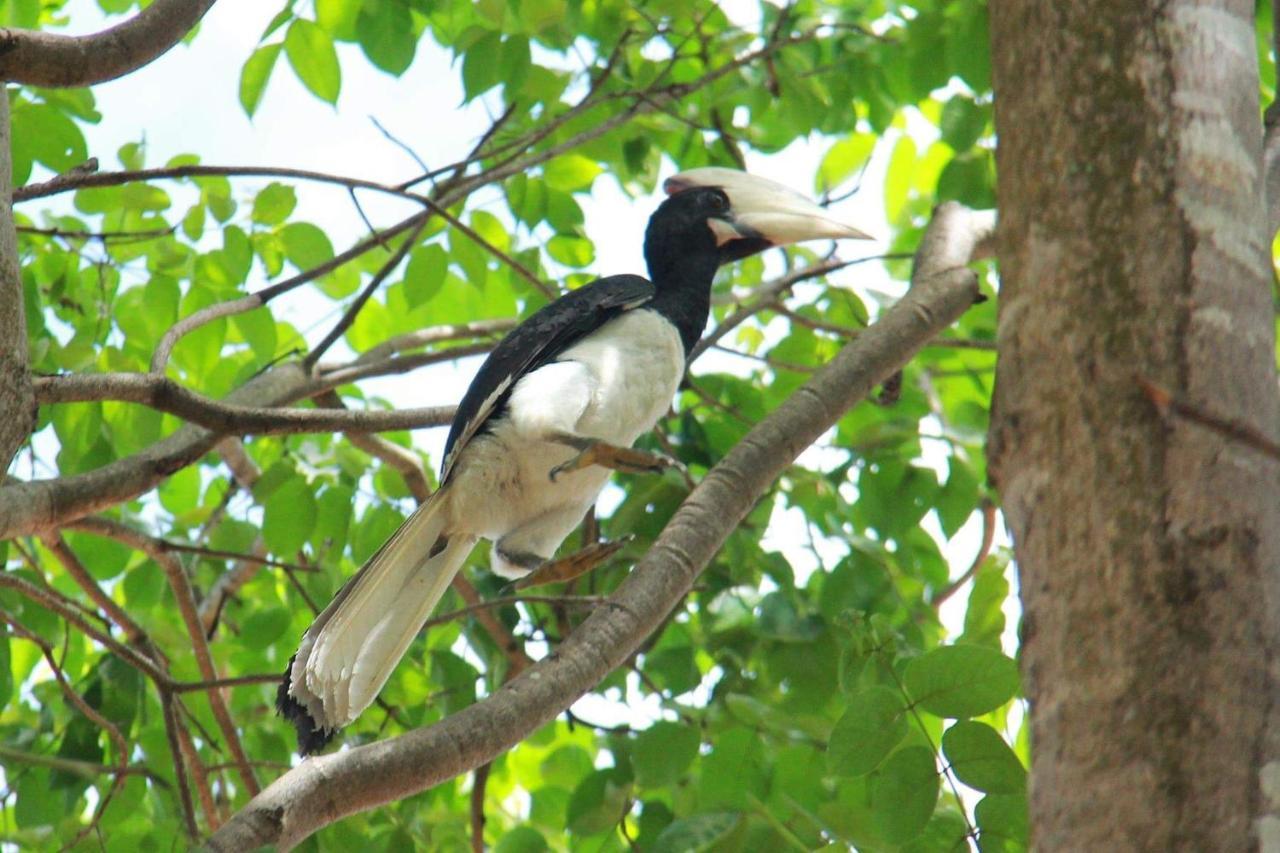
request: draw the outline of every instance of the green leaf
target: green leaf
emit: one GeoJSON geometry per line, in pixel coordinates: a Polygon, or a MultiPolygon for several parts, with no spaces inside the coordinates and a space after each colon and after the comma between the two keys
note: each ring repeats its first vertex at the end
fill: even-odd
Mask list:
{"type": "Polygon", "coordinates": [[[567,810],[568,829],[579,835],[592,835],[613,828],[621,818],[630,798],[631,782],[619,768],[610,768],[596,771],[582,780],[571,796],[567,810]]]}
{"type": "Polygon", "coordinates": [[[565,192],[571,192],[589,189],[598,175],[603,171],[597,162],[579,154],[564,154],[546,163],[543,168],[543,175],[548,187],[565,192]]]}
{"type": "Polygon", "coordinates": [[[265,541],[272,552],[281,555],[292,555],[307,541],[313,529],[316,515],[315,497],[305,481],[299,477],[293,477],[276,489],[265,502],[262,533],[265,541]]]}
{"type": "Polygon", "coordinates": [[[1027,777],[1026,771],[1012,750],[997,731],[984,723],[969,721],[960,721],[947,730],[942,739],[942,750],[957,778],[965,784],[984,793],[1010,794],[1025,792],[1027,777]]]}
{"type": "Polygon", "coordinates": [[[964,95],[955,95],[944,105],[941,115],[939,127],[943,140],[957,152],[965,151],[974,145],[982,135],[987,123],[986,110],[964,95]]]}
{"type": "Polygon", "coordinates": [[[638,735],[633,745],[631,758],[637,784],[647,787],[659,787],[679,781],[697,755],[701,740],[697,729],[685,724],[665,721],[659,721],[638,735]]]}
{"type": "Polygon", "coordinates": [[[851,696],[846,710],[837,722],[830,735],[827,754],[827,764],[832,773],[838,775],[859,776],[874,770],[908,733],[907,713],[901,694],[887,687],[876,685],[860,689],[851,696]]]}
{"type": "Polygon", "coordinates": [[[577,268],[588,267],[594,261],[594,244],[588,239],[563,235],[555,235],[547,242],[547,252],[553,259],[566,266],[577,268]]]}
{"type": "Polygon", "coordinates": [[[499,83],[500,54],[501,44],[499,33],[487,34],[467,48],[463,61],[462,74],[465,101],[470,101],[499,83]]]}
{"type": "MultiPolygon", "coordinates": [[[[333,37],[334,41],[353,41],[356,37],[356,22],[364,4],[361,0],[315,0],[316,23],[333,37]]],[[[377,7],[399,6],[399,4],[379,3],[377,7]]]]}
{"type": "Polygon", "coordinates": [[[1009,595],[1009,585],[1004,574],[1002,560],[989,558],[975,576],[965,613],[964,632],[960,639],[961,643],[986,645],[997,649],[1001,648],[1001,641],[1005,628],[1005,618],[1003,606],[1009,595]]]}
{"type": "Polygon", "coordinates": [[[889,757],[874,780],[871,799],[875,824],[886,840],[896,844],[905,842],[920,834],[933,814],[939,792],[940,780],[933,754],[927,747],[913,746],[900,750],[889,757]]]}
{"type": "Polygon", "coordinates": [[[285,38],[284,47],[290,63],[305,87],[318,97],[332,104],[336,103],[341,84],[341,72],[333,40],[320,26],[306,19],[297,19],[290,25],[285,38]]]}
{"type": "Polygon", "coordinates": [[[406,298],[411,308],[415,308],[432,300],[444,285],[449,263],[447,253],[438,243],[433,243],[415,248],[411,251],[404,276],[406,298]]]}
{"type": "Polygon", "coordinates": [[[256,606],[250,614],[242,620],[240,627],[240,638],[245,648],[266,650],[287,631],[291,623],[291,613],[282,606],[266,607],[256,606]]]}
{"type": "Polygon", "coordinates": [[[252,117],[258,108],[282,46],[277,43],[258,48],[251,55],[242,68],[239,86],[239,101],[246,114],[252,117]]]}
{"type": "Polygon", "coordinates": [[[283,226],[280,232],[286,258],[300,271],[307,271],[331,260],[335,256],[332,244],[323,230],[313,224],[304,222],[294,222],[283,226]]]}
{"type": "Polygon", "coordinates": [[[998,795],[990,794],[979,801],[975,809],[975,817],[979,831],[979,848],[984,853],[1011,853],[1027,849],[1029,834],[1028,802],[1025,794],[998,795]]]}
{"type": "Polygon", "coordinates": [[[941,717],[964,718],[980,715],[998,708],[1016,695],[1020,683],[1016,663],[997,650],[977,645],[954,645],[935,649],[912,661],[905,671],[904,682],[908,693],[914,701],[927,711],[941,717]]]}
{"type": "Polygon", "coordinates": [[[834,143],[824,156],[819,166],[815,179],[815,190],[820,193],[832,191],[863,167],[869,159],[878,139],[873,133],[856,133],[834,143]]]}
{"type": "Polygon", "coordinates": [[[418,41],[408,4],[393,2],[382,2],[374,4],[365,3],[356,21],[355,35],[364,53],[376,67],[396,76],[403,74],[413,62],[418,41]]]}
{"type": "Polygon", "coordinates": [[[541,853],[550,849],[543,835],[535,829],[529,826],[517,826],[504,834],[494,848],[494,853],[541,853]]]}
{"type": "Polygon", "coordinates": [[[654,843],[653,853],[692,853],[714,849],[716,844],[725,838],[739,824],[740,816],[735,812],[713,812],[696,815],[672,822],[663,830],[654,843]]]}
{"type": "Polygon", "coordinates": [[[258,192],[254,200],[252,218],[254,222],[266,225],[279,225],[287,218],[297,205],[296,191],[292,187],[273,182],[258,192]]]}

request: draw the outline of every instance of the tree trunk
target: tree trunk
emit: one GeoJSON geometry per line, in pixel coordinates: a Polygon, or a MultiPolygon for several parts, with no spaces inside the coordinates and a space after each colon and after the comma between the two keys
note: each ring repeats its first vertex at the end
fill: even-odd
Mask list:
{"type": "Polygon", "coordinates": [[[1036,850],[1243,850],[1257,848],[1259,827],[1270,827],[1267,776],[1278,776],[1275,720],[1280,463],[1198,424],[1166,419],[1144,394],[1139,378],[1156,384],[1196,409],[1272,434],[1278,415],[1269,247],[1263,213],[1258,75],[1251,2],[1032,0],[992,0],[991,11],[998,139],[1001,287],[997,388],[991,436],[991,467],[1015,541],[1024,610],[1022,663],[1032,722],[1031,824],[1036,850]]]}
{"type": "Polygon", "coordinates": [[[10,202],[12,187],[11,149],[8,92],[0,88],[0,480],[2,480],[15,454],[27,438],[35,421],[36,411],[29,368],[27,336],[24,313],[23,287],[18,263],[15,225],[10,202]]]}

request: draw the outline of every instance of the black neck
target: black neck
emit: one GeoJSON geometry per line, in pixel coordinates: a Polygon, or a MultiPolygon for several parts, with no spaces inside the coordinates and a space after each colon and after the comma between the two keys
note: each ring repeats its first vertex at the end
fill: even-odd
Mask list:
{"type": "Polygon", "coordinates": [[[700,338],[705,328],[710,309],[710,299],[712,283],[720,261],[719,253],[713,250],[676,255],[654,253],[648,258],[651,278],[656,288],[655,298],[648,306],[670,321],[678,330],[687,356],[700,338]]]}

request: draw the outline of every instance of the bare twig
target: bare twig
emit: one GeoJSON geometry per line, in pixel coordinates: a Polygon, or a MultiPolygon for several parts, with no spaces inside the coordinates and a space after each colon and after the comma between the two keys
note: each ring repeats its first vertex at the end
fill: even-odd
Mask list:
{"type": "Polygon", "coordinates": [[[403,260],[416,243],[426,225],[426,219],[412,230],[392,255],[377,271],[331,330],[303,359],[304,370],[310,373],[316,362],[351,326],[362,308],[390,274],[403,260]]]}
{"type": "Polygon", "coordinates": [[[996,508],[993,502],[984,498],[981,503],[980,509],[983,520],[982,536],[979,548],[969,567],[961,576],[941,590],[933,597],[931,604],[935,610],[939,609],[943,604],[976,575],[989,553],[993,542],[996,523],[996,508]]]}
{"type": "Polygon", "coordinates": [[[36,378],[34,384],[37,401],[42,405],[90,401],[115,400],[141,404],[176,416],[222,435],[263,435],[357,430],[374,432],[425,428],[447,425],[452,419],[453,407],[433,407],[380,411],[336,411],[324,409],[290,409],[243,406],[215,400],[188,389],[164,375],[133,373],[104,373],[100,374],[71,374],[36,378]]]}
{"type": "Polygon", "coordinates": [[[163,373],[173,348],[183,336],[221,317],[231,316],[253,310],[268,303],[273,299],[340,267],[350,261],[400,234],[421,227],[433,213],[428,210],[413,215],[363,240],[326,262],[290,278],[238,299],[212,304],[180,320],[166,332],[158,344],[152,358],[151,369],[153,373],[163,373]]]}

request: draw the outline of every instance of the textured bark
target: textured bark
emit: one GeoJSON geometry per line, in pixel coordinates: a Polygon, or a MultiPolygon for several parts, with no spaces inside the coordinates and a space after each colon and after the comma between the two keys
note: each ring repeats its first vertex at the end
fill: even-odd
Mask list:
{"type": "Polygon", "coordinates": [[[1036,850],[1244,850],[1256,848],[1274,807],[1264,780],[1276,776],[1277,610],[1280,466],[1250,449],[1186,421],[1164,421],[1135,379],[1148,379],[1196,406],[1274,434],[1278,413],[1256,59],[1252,2],[992,0],[991,9],[998,134],[1001,288],[998,378],[990,457],[1016,546],[1024,608],[1022,660],[1032,723],[1031,823],[1036,850]]]}
{"type": "Polygon", "coordinates": [[[953,204],[940,208],[921,248],[911,292],[845,348],[780,407],[759,423],[698,485],[618,591],[552,653],[482,701],[438,723],[392,739],[309,759],[278,779],[229,820],[207,842],[206,849],[217,851],[251,850],[272,843],[284,851],[340,817],[400,799],[485,764],[553,718],[627,659],[676,606],[730,533],[787,466],[841,416],[963,312],[977,295],[975,275],[963,265],[989,228],[987,220],[953,204]]]}
{"type": "Polygon", "coordinates": [[[87,86],[120,77],[149,63],[167,51],[190,31],[216,0],[156,0],[152,4],[127,21],[97,33],[85,36],[68,36],[28,30],[0,28],[0,80],[47,87],[87,86]]]}
{"type": "Polygon", "coordinates": [[[33,427],[36,413],[30,374],[22,281],[17,256],[16,232],[11,202],[12,177],[9,108],[7,92],[0,91],[0,480],[33,427]]]}

